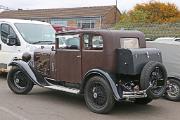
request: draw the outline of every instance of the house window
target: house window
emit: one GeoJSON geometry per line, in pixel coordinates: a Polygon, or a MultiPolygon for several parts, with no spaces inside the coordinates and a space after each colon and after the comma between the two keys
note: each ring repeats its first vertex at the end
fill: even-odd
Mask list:
{"type": "Polygon", "coordinates": [[[50,23],[53,25],[54,25],[67,26],[67,22],[68,24],[67,20],[54,19],[51,19],[50,23]]]}
{"type": "Polygon", "coordinates": [[[78,28],[95,28],[95,20],[79,20],[78,22],[77,20],[78,28]]]}

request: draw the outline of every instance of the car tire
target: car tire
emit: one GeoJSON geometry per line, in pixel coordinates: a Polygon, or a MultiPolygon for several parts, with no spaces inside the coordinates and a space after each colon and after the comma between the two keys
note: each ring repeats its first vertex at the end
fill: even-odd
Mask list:
{"type": "Polygon", "coordinates": [[[111,109],[113,108],[115,101],[112,90],[108,82],[102,77],[98,76],[95,76],[91,78],[87,81],[84,91],[84,96],[86,104],[91,111],[97,113],[104,114],[110,112],[111,109]]]}
{"type": "Polygon", "coordinates": [[[153,99],[151,98],[145,97],[147,98],[136,98],[134,102],[134,103],[138,104],[145,105],[151,102],[153,99]]]}
{"type": "Polygon", "coordinates": [[[18,68],[20,67],[12,67],[8,74],[7,81],[9,87],[14,93],[19,94],[28,94],[32,89],[34,84],[21,69],[18,68]]]}
{"type": "Polygon", "coordinates": [[[167,73],[165,68],[163,64],[162,66],[162,63],[153,61],[151,61],[147,63],[142,70],[140,78],[140,86],[142,90],[143,90],[147,89],[152,83],[152,88],[149,88],[146,92],[148,97],[152,99],[158,98],[162,96],[163,96],[164,92],[165,94],[167,79],[167,73]]]}
{"type": "Polygon", "coordinates": [[[176,101],[180,101],[180,80],[176,79],[169,79],[168,82],[169,83],[165,94],[165,98],[169,99],[167,100],[176,101]]]}

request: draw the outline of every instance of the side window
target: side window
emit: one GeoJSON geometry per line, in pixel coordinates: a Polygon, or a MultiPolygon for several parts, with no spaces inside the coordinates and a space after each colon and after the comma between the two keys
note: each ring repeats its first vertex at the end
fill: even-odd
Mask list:
{"type": "Polygon", "coordinates": [[[7,39],[9,34],[9,28],[7,24],[2,24],[1,27],[1,38],[2,42],[6,44],[7,43],[7,39]]]}
{"type": "Polygon", "coordinates": [[[138,38],[120,38],[120,42],[121,48],[139,48],[139,42],[138,38]]]}
{"type": "Polygon", "coordinates": [[[56,37],[59,38],[59,47],[63,49],[80,49],[80,39],[79,34],[74,34],[70,35],[60,35],[56,37]]]}
{"type": "Polygon", "coordinates": [[[180,42],[180,39],[176,39],[175,41],[180,42]]]}
{"type": "Polygon", "coordinates": [[[1,38],[2,42],[6,44],[7,42],[7,40],[9,35],[16,36],[16,34],[10,25],[6,24],[1,24],[1,38]]]}
{"type": "Polygon", "coordinates": [[[89,34],[85,34],[83,35],[84,43],[84,49],[87,50],[103,50],[103,39],[101,35],[93,35],[89,34]]]}

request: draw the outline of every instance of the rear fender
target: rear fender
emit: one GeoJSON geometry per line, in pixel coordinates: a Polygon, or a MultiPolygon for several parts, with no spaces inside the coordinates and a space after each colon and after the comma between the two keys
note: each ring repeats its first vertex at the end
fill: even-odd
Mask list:
{"type": "Polygon", "coordinates": [[[85,74],[85,75],[83,80],[81,84],[81,87],[80,92],[83,93],[84,91],[84,90],[86,83],[90,77],[95,76],[93,75],[98,75],[102,77],[106,80],[107,80],[110,85],[112,90],[114,94],[114,96],[116,100],[120,100],[121,98],[118,92],[116,85],[114,81],[115,81],[115,77],[112,76],[114,75],[111,75],[108,73],[102,70],[98,69],[93,69],[89,71],[85,74]]]}
{"type": "Polygon", "coordinates": [[[32,67],[29,67],[31,66],[27,63],[21,60],[17,60],[19,61],[13,61],[8,65],[10,66],[14,67],[12,66],[17,66],[18,68],[22,70],[22,72],[26,74],[29,79],[36,84],[42,87],[45,86],[39,82],[39,78],[41,78],[41,81],[45,81],[43,77],[38,76],[37,78],[37,74],[40,75],[37,73],[36,73],[35,69],[34,71],[32,67]]]}

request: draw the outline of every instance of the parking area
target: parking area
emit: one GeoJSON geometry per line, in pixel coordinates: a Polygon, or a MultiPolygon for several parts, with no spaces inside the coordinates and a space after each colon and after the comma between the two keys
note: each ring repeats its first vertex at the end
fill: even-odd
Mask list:
{"type": "Polygon", "coordinates": [[[97,114],[90,112],[86,106],[82,96],[79,96],[57,91],[53,91],[48,89],[43,89],[35,86],[30,94],[26,95],[17,95],[12,93],[9,89],[6,82],[6,76],[0,76],[0,115],[2,120],[72,120],[70,119],[77,120],[169,120],[176,119],[180,118],[179,110],[180,108],[180,102],[174,102],[168,101],[163,99],[155,100],[147,106],[132,104],[134,103],[118,103],[110,114],[104,115],[97,114]]]}

